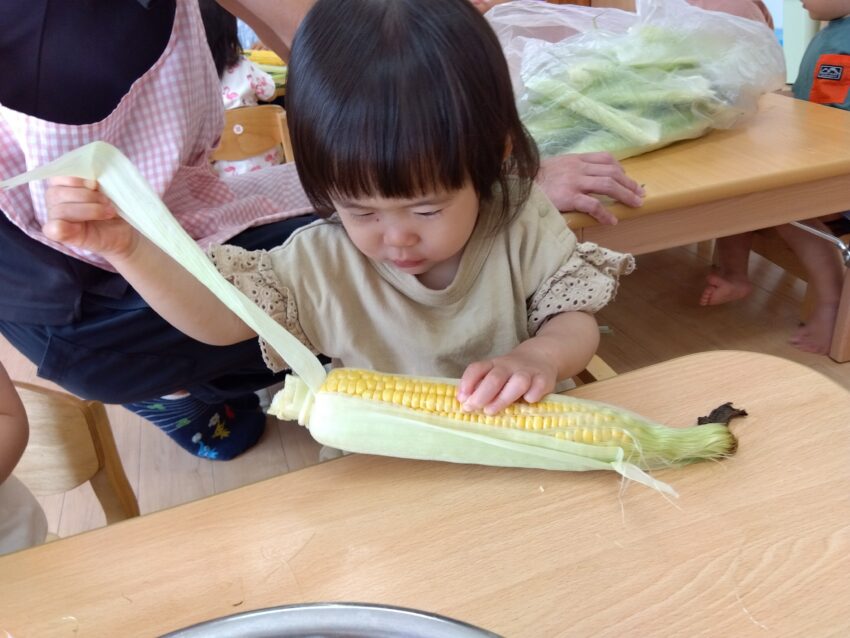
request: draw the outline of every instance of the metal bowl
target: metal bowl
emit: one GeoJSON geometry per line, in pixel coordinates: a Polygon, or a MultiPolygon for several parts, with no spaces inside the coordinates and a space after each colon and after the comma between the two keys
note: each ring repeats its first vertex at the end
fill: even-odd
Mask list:
{"type": "Polygon", "coordinates": [[[351,603],[313,603],[283,606],[241,613],[201,623],[169,633],[161,638],[399,638],[500,638],[498,635],[474,626],[442,616],[418,610],[382,605],[351,603]]]}

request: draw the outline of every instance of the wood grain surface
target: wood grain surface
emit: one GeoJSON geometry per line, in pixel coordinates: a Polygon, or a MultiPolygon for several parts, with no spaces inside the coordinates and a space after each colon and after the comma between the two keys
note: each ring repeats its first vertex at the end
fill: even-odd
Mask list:
{"type": "Polygon", "coordinates": [[[741,441],[738,455],[725,461],[656,472],[681,493],[675,503],[640,485],[623,485],[614,473],[563,473],[444,464],[356,455],[338,459],[181,506],[0,558],[0,628],[13,636],[153,636],[197,622],[239,612],[299,602],[356,601],[412,607],[453,617],[507,636],[834,636],[850,634],[850,414],[850,393],[807,367],[771,356],[732,350],[687,356],[578,388],[575,395],[615,403],[672,425],[686,425],[726,400],[748,410],[749,416],[731,425],[741,441]]]}

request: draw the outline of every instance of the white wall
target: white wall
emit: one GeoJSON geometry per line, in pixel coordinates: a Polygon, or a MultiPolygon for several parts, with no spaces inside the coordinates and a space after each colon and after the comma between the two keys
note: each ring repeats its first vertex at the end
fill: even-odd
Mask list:
{"type": "Polygon", "coordinates": [[[786,81],[791,84],[796,78],[801,57],[811,39],[816,34],[821,23],[811,20],[799,0],[784,0],[783,5],[784,20],[783,31],[783,46],[786,63],[786,81]]]}
{"type": "Polygon", "coordinates": [[[763,0],[770,12],[774,21],[774,24],[777,29],[782,28],[783,24],[783,14],[782,7],[783,3],[782,0],[763,0]]]}

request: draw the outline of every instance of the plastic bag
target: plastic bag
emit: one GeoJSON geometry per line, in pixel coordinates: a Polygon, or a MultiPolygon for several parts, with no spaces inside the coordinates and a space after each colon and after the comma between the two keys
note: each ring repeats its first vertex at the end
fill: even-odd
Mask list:
{"type": "Polygon", "coordinates": [[[728,128],[756,110],[759,95],[784,87],[785,69],[782,49],[770,27],[759,22],[691,6],[684,0],[638,0],[636,12],[552,4],[530,0],[519,0],[494,7],[485,15],[502,43],[509,65],[520,115],[544,156],[605,150],[620,159],[652,150],[682,139],[698,137],[713,128],[728,128]]]}

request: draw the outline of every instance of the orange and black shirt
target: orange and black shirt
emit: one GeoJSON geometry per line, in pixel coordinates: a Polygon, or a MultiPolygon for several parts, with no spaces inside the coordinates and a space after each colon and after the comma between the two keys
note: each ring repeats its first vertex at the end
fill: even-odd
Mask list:
{"type": "Polygon", "coordinates": [[[850,110],[850,16],[832,21],[814,37],[803,56],[797,79],[793,87],[793,94],[798,98],[839,108],[850,110]]]}

